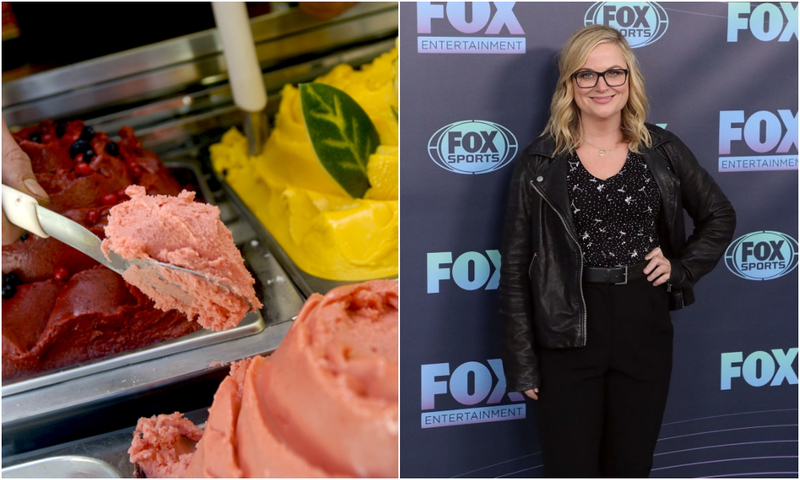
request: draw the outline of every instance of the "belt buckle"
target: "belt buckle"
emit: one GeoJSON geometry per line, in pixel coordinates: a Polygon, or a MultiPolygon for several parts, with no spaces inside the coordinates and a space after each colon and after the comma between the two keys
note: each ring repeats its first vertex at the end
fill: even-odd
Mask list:
{"type": "Polygon", "coordinates": [[[624,280],[621,282],[617,282],[613,284],[615,285],[627,285],[628,283],[628,266],[624,266],[623,268],[623,272],[624,280]]]}

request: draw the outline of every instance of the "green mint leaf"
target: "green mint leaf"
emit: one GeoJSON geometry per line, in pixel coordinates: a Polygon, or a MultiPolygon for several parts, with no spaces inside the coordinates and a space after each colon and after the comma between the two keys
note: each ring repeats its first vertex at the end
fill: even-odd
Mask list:
{"type": "Polygon", "coordinates": [[[362,198],[370,186],[367,175],[367,164],[370,155],[375,152],[380,142],[377,130],[365,111],[346,93],[334,87],[319,83],[307,83],[299,85],[302,112],[311,144],[320,163],[342,188],[354,198],[362,198]]]}

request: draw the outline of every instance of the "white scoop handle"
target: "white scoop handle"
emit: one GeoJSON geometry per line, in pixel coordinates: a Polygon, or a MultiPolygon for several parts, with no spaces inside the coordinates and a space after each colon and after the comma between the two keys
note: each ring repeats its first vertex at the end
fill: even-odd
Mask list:
{"type": "Polygon", "coordinates": [[[36,199],[9,186],[2,184],[2,207],[3,211],[10,222],[40,237],[45,238],[50,237],[42,228],[39,222],[36,210],[38,203],[36,199]]]}
{"type": "Polygon", "coordinates": [[[211,4],[217,27],[222,44],[229,78],[235,104],[241,109],[248,112],[258,112],[264,109],[267,103],[266,92],[259,63],[246,6],[244,2],[212,2],[211,4]]]}

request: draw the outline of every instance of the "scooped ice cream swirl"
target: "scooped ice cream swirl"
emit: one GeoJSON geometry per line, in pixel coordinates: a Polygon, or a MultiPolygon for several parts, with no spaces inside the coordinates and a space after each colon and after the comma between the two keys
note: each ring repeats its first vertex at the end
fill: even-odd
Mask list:
{"type": "Polygon", "coordinates": [[[123,273],[124,280],[138,287],[154,301],[157,308],[164,310],[178,309],[208,329],[223,330],[235,327],[249,311],[255,311],[262,305],[256,297],[253,287],[255,281],[245,267],[243,259],[233,240],[231,231],[221,222],[219,208],[209,204],[194,202],[195,192],[184,191],[176,197],[161,195],[147,195],[144,187],[133,185],[125,190],[130,199],[112,208],[105,229],[106,238],[102,243],[103,252],[108,257],[110,249],[127,260],[139,259],[153,260],[201,273],[205,278],[158,266],[142,270],[134,265],[123,273]],[[173,284],[179,286],[183,299],[175,296],[173,284]]]}
{"type": "Polygon", "coordinates": [[[255,357],[234,365],[230,376],[223,381],[215,395],[203,436],[193,453],[186,447],[197,439],[188,420],[169,415],[140,420],[130,451],[131,461],[138,462],[148,476],[227,477],[398,477],[398,285],[395,281],[376,280],[334,289],[324,296],[315,293],[309,298],[279,348],[270,357],[255,357]]]}

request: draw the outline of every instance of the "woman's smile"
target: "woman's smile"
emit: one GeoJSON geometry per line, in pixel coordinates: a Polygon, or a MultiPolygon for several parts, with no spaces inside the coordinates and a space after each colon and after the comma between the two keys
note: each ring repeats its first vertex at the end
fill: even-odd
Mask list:
{"type": "Polygon", "coordinates": [[[616,95],[596,96],[591,96],[590,94],[590,98],[596,103],[602,104],[606,104],[611,102],[615,96],[616,95]]]}
{"type": "MultiPolygon", "coordinates": [[[[594,87],[588,88],[582,88],[574,84],[574,100],[585,120],[592,119],[603,121],[618,117],[627,102],[629,94],[629,85],[627,81],[621,85],[613,87],[609,86],[605,77],[601,76],[594,87]]],[[[593,49],[580,70],[588,70],[596,72],[605,72],[611,69],[627,69],[627,64],[620,48],[612,43],[603,43],[593,49]]]]}

